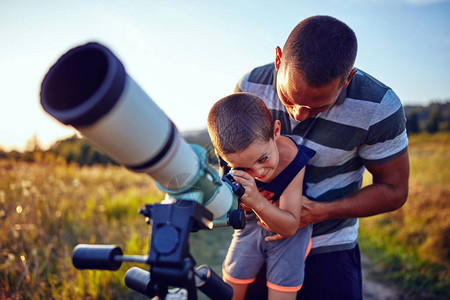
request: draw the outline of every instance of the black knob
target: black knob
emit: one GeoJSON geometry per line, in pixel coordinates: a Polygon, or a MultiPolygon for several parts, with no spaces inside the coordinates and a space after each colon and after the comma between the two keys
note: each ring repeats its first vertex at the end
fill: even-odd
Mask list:
{"type": "Polygon", "coordinates": [[[123,254],[121,249],[117,246],[113,245],[98,245],[78,244],[74,249],[72,258],[73,264],[77,269],[86,269],[109,270],[116,270],[120,268],[122,262],[114,259],[115,256],[123,254]]]}
{"type": "Polygon", "coordinates": [[[245,228],[246,224],[245,212],[243,210],[239,209],[236,209],[231,212],[231,213],[228,220],[229,225],[230,225],[235,229],[241,229],[245,228]]]}

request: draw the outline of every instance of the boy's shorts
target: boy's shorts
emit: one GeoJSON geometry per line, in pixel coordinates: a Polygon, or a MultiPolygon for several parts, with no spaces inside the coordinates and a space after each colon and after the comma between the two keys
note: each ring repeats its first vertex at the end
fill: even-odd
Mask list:
{"type": "Polygon", "coordinates": [[[264,238],[272,234],[257,225],[257,221],[256,217],[249,217],[245,228],[240,230],[235,230],[227,255],[224,261],[222,271],[224,279],[237,284],[248,284],[254,281],[257,273],[265,262],[267,263],[267,286],[272,289],[283,292],[297,292],[303,285],[305,260],[311,247],[311,241],[312,225],[298,230],[294,236],[273,242],[266,242],[264,238]]]}

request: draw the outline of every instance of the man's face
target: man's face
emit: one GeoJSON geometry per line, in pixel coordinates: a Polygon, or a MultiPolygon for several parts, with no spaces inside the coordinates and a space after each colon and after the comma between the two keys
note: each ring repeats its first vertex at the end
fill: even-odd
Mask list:
{"type": "Polygon", "coordinates": [[[277,77],[277,90],[278,96],[292,118],[299,122],[303,121],[313,115],[331,108],[337,99],[343,87],[340,79],[337,79],[325,86],[319,87],[312,87],[307,85],[303,78],[302,74],[293,68],[289,68],[286,64],[281,64],[278,70],[277,77]]]}

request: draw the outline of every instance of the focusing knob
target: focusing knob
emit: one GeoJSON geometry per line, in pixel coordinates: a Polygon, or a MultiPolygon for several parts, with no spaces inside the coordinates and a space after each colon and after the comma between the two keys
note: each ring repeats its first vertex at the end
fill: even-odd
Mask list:
{"type": "Polygon", "coordinates": [[[246,222],[245,213],[243,210],[239,209],[236,209],[232,211],[229,217],[228,223],[235,229],[244,229],[246,225],[246,222]]]}

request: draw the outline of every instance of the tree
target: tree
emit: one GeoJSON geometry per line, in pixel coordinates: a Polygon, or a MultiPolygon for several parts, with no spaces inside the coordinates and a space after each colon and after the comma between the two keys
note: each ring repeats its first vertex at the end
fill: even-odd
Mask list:
{"type": "Polygon", "coordinates": [[[426,126],[426,130],[430,133],[436,133],[439,129],[439,123],[441,119],[441,116],[439,108],[437,106],[433,106],[432,109],[432,110],[428,118],[426,126]]]}
{"type": "Polygon", "coordinates": [[[31,152],[42,151],[41,143],[40,142],[38,138],[36,133],[26,142],[26,146],[25,149],[27,152],[31,152]]]}
{"type": "Polygon", "coordinates": [[[407,121],[406,125],[407,133],[410,134],[418,133],[420,132],[419,123],[419,113],[417,112],[412,112],[407,117],[407,121]]]}

